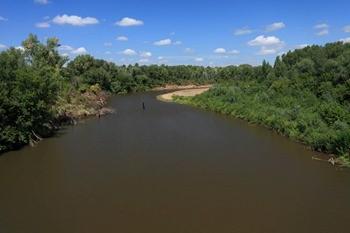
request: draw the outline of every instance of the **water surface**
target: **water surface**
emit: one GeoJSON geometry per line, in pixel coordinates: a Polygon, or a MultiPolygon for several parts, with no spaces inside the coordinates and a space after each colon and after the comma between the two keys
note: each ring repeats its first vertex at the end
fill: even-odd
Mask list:
{"type": "Polygon", "coordinates": [[[259,127],[250,125],[245,122],[191,107],[157,101],[155,97],[157,92],[118,96],[112,98],[109,105],[118,109],[116,114],[99,119],[93,118],[86,119],[82,124],[59,131],[55,137],[42,141],[35,147],[29,147],[0,156],[0,233],[7,233],[158,233],[169,232],[180,233],[285,232],[306,232],[311,233],[350,232],[350,172],[337,170],[326,163],[316,162],[310,158],[323,154],[309,151],[301,145],[259,127]],[[142,110],[142,101],[147,106],[142,110]]]}

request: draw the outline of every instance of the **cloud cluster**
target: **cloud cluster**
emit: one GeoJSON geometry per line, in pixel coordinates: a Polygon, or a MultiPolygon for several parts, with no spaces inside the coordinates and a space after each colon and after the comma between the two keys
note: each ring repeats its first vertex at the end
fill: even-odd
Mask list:
{"type": "Polygon", "coordinates": [[[117,21],[115,24],[115,25],[123,27],[138,26],[144,25],[144,22],[139,20],[127,17],[124,17],[121,21],[117,21]]]}
{"type": "MultiPolygon", "coordinates": [[[[73,47],[66,45],[60,45],[62,46],[58,47],[58,50],[64,51],[68,51],[72,54],[77,55],[87,53],[87,51],[84,47],[80,47],[76,49],[73,48],[73,47]]],[[[68,56],[67,52],[66,54],[62,54],[68,56]]]]}
{"type": "Polygon", "coordinates": [[[75,15],[69,16],[65,14],[61,16],[59,15],[58,15],[54,18],[53,18],[52,22],[60,25],[69,24],[75,26],[84,26],[89,25],[98,24],[99,22],[96,18],[90,17],[83,18],[75,15]]]}
{"type": "Polygon", "coordinates": [[[135,50],[131,49],[126,49],[123,51],[119,52],[120,54],[127,55],[138,55],[144,58],[152,57],[152,53],[150,52],[144,51],[140,51],[138,54],[135,50]]]}
{"type": "MultiPolygon", "coordinates": [[[[285,22],[277,22],[265,26],[265,31],[268,32],[274,31],[285,27],[287,26],[283,23],[285,22]]],[[[254,32],[254,30],[253,30],[248,27],[243,27],[245,28],[237,29],[235,30],[234,35],[241,35],[250,34],[254,32]]]]}
{"type": "Polygon", "coordinates": [[[3,44],[0,44],[0,49],[4,49],[8,47],[7,46],[3,44]]]}
{"type": "Polygon", "coordinates": [[[171,44],[171,39],[166,39],[158,41],[157,41],[153,43],[154,45],[158,46],[162,46],[171,44]]]}
{"type": "Polygon", "coordinates": [[[260,50],[258,53],[258,55],[266,55],[275,54],[279,52],[285,45],[285,42],[274,36],[269,36],[265,37],[264,35],[261,35],[250,41],[248,43],[249,46],[260,46],[260,50]]]}
{"type": "Polygon", "coordinates": [[[0,17],[0,21],[7,21],[8,19],[1,16],[0,17]]]}
{"type": "Polygon", "coordinates": [[[278,38],[274,36],[269,36],[265,37],[264,35],[261,35],[250,41],[248,43],[249,46],[262,46],[279,45],[284,45],[284,42],[282,41],[278,38]]]}
{"type": "Polygon", "coordinates": [[[321,36],[330,34],[329,33],[329,27],[331,27],[327,24],[318,24],[314,26],[314,30],[315,29],[321,30],[317,32],[316,35],[321,36]]]}
{"type": "Polygon", "coordinates": [[[114,44],[110,42],[106,42],[105,41],[104,46],[112,46],[114,44]]]}

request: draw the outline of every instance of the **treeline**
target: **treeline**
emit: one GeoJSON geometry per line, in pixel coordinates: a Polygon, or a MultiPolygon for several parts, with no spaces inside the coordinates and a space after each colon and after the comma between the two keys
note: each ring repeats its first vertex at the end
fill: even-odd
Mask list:
{"type": "Polygon", "coordinates": [[[213,83],[217,77],[214,69],[209,67],[189,66],[167,66],[163,65],[139,66],[138,64],[126,66],[118,66],[111,62],[95,58],[90,55],[82,55],[69,62],[67,57],[61,56],[58,51],[60,44],[57,38],[48,38],[45,45],[34,35],[30,35],[27,39],[23,41],[22,48],[11,48],[0,53],[0,153],[5,151],[14,149],[26,144],[34,142],[42,137],[50,135],[55,127],[58,119],[65,119],[70,115],[85,115],[88,111],[83,107],[90,108],[92,95],[96,95],[95,99],[100,99],[100,93],[119,93],[143,91],[168,84],[202,84],[213,83]]]}
{"type": "Polygon", "coordinates": [[[312,46],[289,52],[276,59],[273,65],[265,61],[259,66],[246,65],[222,67],[178,66],[155,65],[145,66],[136,65],[122,66],[86,55],[82,55],[69,62],[67,58],[58,54],[59,42],[57,38],[49,38],[45,44],[41,43],[35,35],[30,35],[22,44],[23,49],[11,48],[0,53],[0,153],[32,142],[43,136],[49,135],[52,131],[52,123],[68,112],[76,106],[87,106],[91,102],[88,97],[94,94],[98,97],[100,92],[113,93],[121,93],[143,91],[168,84],[217,84],[209,91],[193,98],[183,98],[179,100],[190,104],[246,119],[248,121],[265,126],[291,138],[305,143],[314,149],[342,156],[348,159],[350,147],[350,44],[340,42],[327,44],[323,46],[312,46]]]}
{"type": "Polygon", "coordinates": [[[217,76],[214,68],[209,67],[191,66],[170,66],[160,65],[140,66],[139,64],[124,66],[126,65],[118,66],[114,63],[99,59],[95,59],[90,55],[80,55],[70,62],[64,70],[66,76],[71,78],[70,83],[73,83],[77,86],[86,84],[89,85],[99,84],[102,89],[108,91],[115,93],[122,92],[131,92],[144,91],[154,87],[162,86],[168,84],[176,84],[180,85],[189,84],[205,84],[215,82],[217,76]]]}
{"type": "Polygon", "coordinates": [[[340,156],[340,160],[349,165],[350,143],[350,43],[337,42],[328,44],[324,46],[312,46],[289,52],[277,58],[272,66],[264,61],[261,66],[255,67],[246,66],[221,68],[219,75],[221,82],[204,94],[191,98],[178,98],[178,101],[187,103],[244,119],[250,122],[261,125],[278,132],[295,140],[305,143],[313,149],[330,153],[340,156]]]}

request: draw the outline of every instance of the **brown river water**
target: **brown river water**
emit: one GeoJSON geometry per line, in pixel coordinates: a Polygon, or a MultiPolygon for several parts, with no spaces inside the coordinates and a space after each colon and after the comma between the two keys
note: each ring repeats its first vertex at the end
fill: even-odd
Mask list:
{"type": "Polygon", "coordinates": [[[350,233],[350,170],[341,171],[326,163],[312,160],[313,156],[322,157],[321,153],[309,151],[303,146],[260,127],[250,125],[242,121],[192,107],[158,101],[155,97],[161,92],[149,92],[112,97],[108,105],[117,108],[117,114],[99,118],[85,119],[83,123],[61,130],[53,137],[40,142],[36,147],[28,147],[0,155],[0,233],[193,233],[255,233],[259,232],[304,233],[350,233]],[[141,108],[144,101],[146,109],[141,108]]]}

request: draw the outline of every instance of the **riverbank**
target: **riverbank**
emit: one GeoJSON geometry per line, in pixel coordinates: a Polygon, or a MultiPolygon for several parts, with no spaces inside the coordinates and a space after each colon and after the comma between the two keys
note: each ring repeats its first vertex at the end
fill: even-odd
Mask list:
{"type": "MultiPolygon", "coordinates": [[[[188,86],[185,86],[189,88],[184,89],[186,90],[181,90],[172,92],[157,96],[157,99],[164,101],[173,101],[173,97],[176,96],[188,97],[192,97],[196,95],[201,94],[204,92],[209,90],[212,85],[208,85],[206,86],[201,86],[193,88],[194,87],[190,88],[188,86]]],[[[164,90],[166,90],[165,88],[164,90]]]]}
{"type": "Polygon", "coordinates": [[[288,138],[306,145],[309,149],[326,153],[330,156],[327,158],[313,158],[314,160],[327,162],[340,167],[350,167],[350,162],[348,149],[347,131],[342,131],[322,124],[322,121],[316,118],[318,115],[307,108],[299,106],[298,111],[293,108],[288,106],[284,107],[274,105],[273,101],[263,101],[255,95],[251,95],[250,91],[255,88],[252,85],[248,88],[238,84],[233,87],[222,85],[218,85],[205,92],[200,95],[177,95],[174,93],[169,93],[167,97],[173,102],[190,105],[223,114],[242,119],[250,123],[264,127],[288,138]],[[314,125],[315,118],[321,122],[320,125],[314,125]],[[314,118],[310,118],[310,115],[315,115],[314,118]],[[321,136],[320,131],[325,133],[321,136]]]}
{"type": "Polygon", "coordinates": [[[72,94],[69,99],[69,101],[62,99],[64,98],[59,98],[55,107],[57,112],[58,119],[69,119],[73,120],[77,118],[81,118],[91,116],[103,116],[107,114],[115,113],[115,109],[108,108],[104,107],[106,105],[107,101],[110,96],[111,95],[104,91],[95,92],[85,91],[77,94],[72,94]]]}
{"type": "Polygon", "coordinates": [[[196,89],[209,88],[213,86],[212,84],[206,85],[199,85],[191,84],[189,85],[164,85],[166,86],[152,88],[151,91],[156,91],[173,90],[177,90],[192,89],[196,89]]]}

